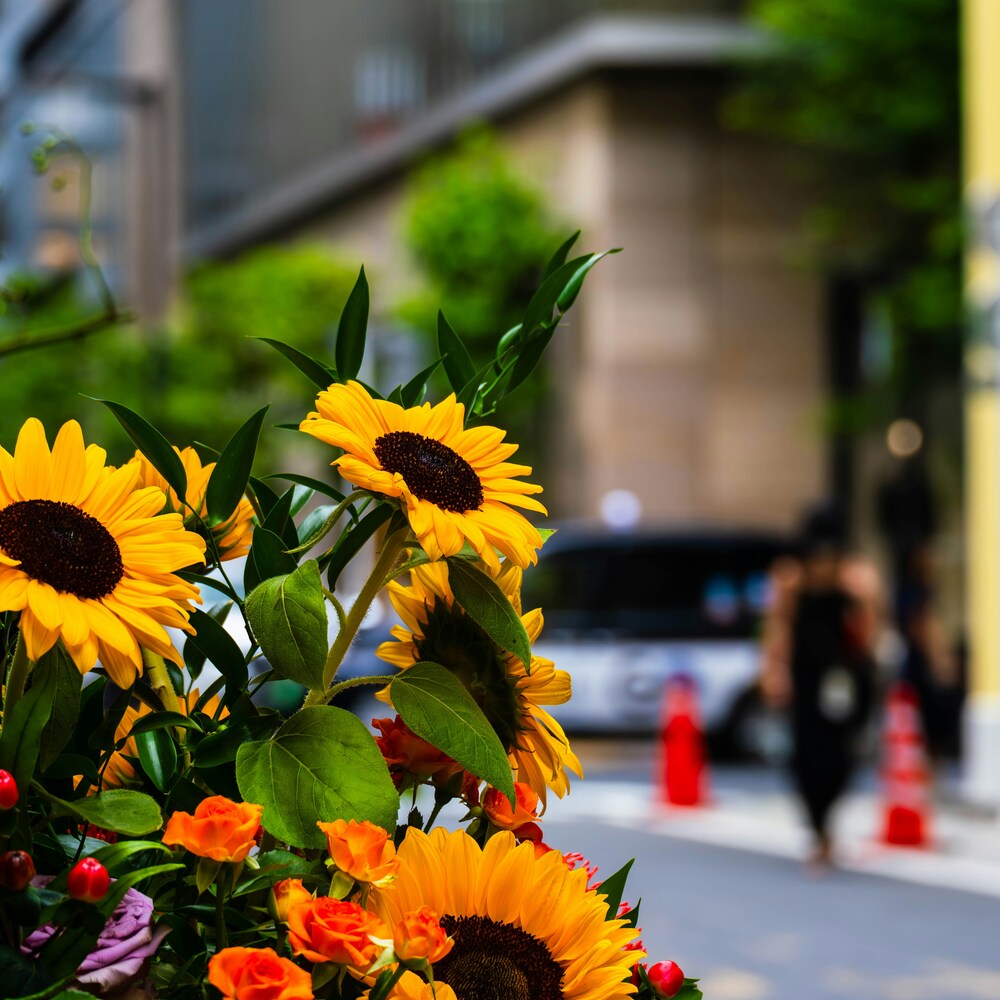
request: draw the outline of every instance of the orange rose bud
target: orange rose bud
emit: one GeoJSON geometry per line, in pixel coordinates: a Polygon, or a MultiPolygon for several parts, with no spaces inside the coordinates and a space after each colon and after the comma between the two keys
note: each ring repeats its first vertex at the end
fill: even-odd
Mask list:
{"type": "Polygon", "coordinates": [[[244,860],[255,843],[254,837],[259,826],[263,810],[262,806],[249,803],[237,803],[223,796],[211,796],[199,803],[194,813],[176,812],[169,818],[162,842],[167,845],[179,845],[198,856],[221,862],[240,862],[244,860]]]}
{"type": "Polygon", "coordinates": [[[440,923],[438,916],[430,907],[423,905],[417,910],[405,913],[403,918],[396,924],[393,937],[394,949],[398,960],[405,965],[410,964],[419,965],[438,962],[450,952],[454,943],[440,923]]]}
{"type": "Polygon", "coordinates": [[[239,947],[230,947],[217,952],[208,963],[208,982],[222,992],[224,1000],[313,1000],[314,996],[310,974],[286,958],[278,956],[271,948],[258,949],[239,947]]]}
{"type": "Polygon", "coordinates": [[[416,736],[398,715],[393,719],[373,719],[372,723],[379,731],[376,741],[397,786],[401,789],[428,779],[433,779],[435,785],[442,786],[448,783],[455,775],[464,773],[462,767],[450,757],[428,742],[416,736]]]}
{"type": "Polygon", "coordinates": [[[278,921],[285,922],[292,907],[314,899],[313,894],[306,889],[300,879],[289,878],[276,883],[273,887],[273,913],[278,921]]]}
{"type": "Polygon", "coordinates": [[[360,882],[384,885],[395,878],[399,868],[394,843],[385,830],[369,821],[361,821],[339,819],[331,823],[318,822],[317,826],[326,835],[329,854],[338,869],[360,882]]]}
{"type": "Polygon", "coordinates": [[[490,787],[483,797],[482,806],[487,816],[494,825],[504,830],[515,830],[525,824],[534,822],[537,818],[538,796],[529,785],[519,782],[515,782],[516,801],[514,810],[505,795],[497,789],[490,787]]]}
{"type": "Polygon", "coordinates": [[[287,916],[288,940],[293,952],[315,963],[326,962],[351,966],[362,972],[370,966],[381,951],[382,946],[371,939],[376,938],[386,941],[390,936],[387,928],[378,917],[352,902],[337,900],[330,897],[320,897],[292,907],[287,916]]]}

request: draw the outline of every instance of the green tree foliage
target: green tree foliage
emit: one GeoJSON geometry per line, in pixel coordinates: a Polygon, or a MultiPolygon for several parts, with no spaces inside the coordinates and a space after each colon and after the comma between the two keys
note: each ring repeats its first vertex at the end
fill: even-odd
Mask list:
{"type": "MultiPolygon", "coordinates": [[[[80,394],[115,399],[143,411],[180,447],[197,440],[220,449],[259,398],[273,402],[269,421],[299,420],[310,402],[311,387],[290,366],[279,362],[271,348],[252,339],[264,336],[289,341],[308,354],[329,356],[337,321],[357,271],[334,258],[320,246],[262,247],[231,261],[204,263],[186,278],[176,322],[169,329],[140,331],[135,326],[104,330],[83,341],[12,355],[0,361],[5,403],[1,429],[4,442],[10,442],[27,416],[38,416],[51,431],[70,417],[81,418],[88,432],[119,443],[124,458],[129,446],[102,407],[81,405],[80,394]]],[[[16,309],[10,308],[0,324],[0,339],[6,325],[17,330],[48,327],[87,314],[77,284],[65,280],[52,284],[25,282],[16,309]]]]}
{"type": "MultiPolygon", "coordinates": [[[[495,136],[483,127],[467,132],[452,151],[431,160],[415,174],[405,211],[403,238],[425,280],[425,288],[396,309],[403,320],[433,340],[437,330],[437,312],[440,308],[469,349],[477,368],[491,360],[497,336],[519,322],[544,266],[561,239],[550,220],[542,195],[514,171],[495,136]]],[[[511,439],[532,451],[545,374],[540,367],[504,406],[504,420],[510,428],[511,439]]]]}
{"type": "Polygon", "coordinates": [[[759,0],[752,7],[752,18],[769,33],[773,44],[745,70],[741,86],[727,109],[731,123],[792,141],[812,155],[811,165],[819,182],[820,202],[810,221],[821,260],[827,268],[849,275],[862,287],[866,304],[891,333],[891,361],[885,384],[874,387],[887,409],[920,411],[933,387],[957,376],[961,349],[959,109],[959,13],[957,0],[881,0],[876,5],[849,0],[759,0]]]}

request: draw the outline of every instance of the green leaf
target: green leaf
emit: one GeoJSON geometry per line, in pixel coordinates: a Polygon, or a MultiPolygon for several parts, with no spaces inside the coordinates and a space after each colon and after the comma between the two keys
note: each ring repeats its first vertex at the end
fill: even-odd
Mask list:
{"type": "MultiPolygon", "coordinates": [[[[300,523],[298,527],[298,545],[312,547],[319,543],[333,527],[336,522],[333,516],[337,510],[337,506],[331,505],[320,505],[312,510],[300,523]]],[[[346,509],[341,511],[342,515],[349,513],[346,509]]]]}
{"type": "Polygon", "coordinates": [[[580,265],[569,278],[557,299],[556,305],[560,313],[566,313],[573,305],[581,289],[587,274],[604,257],[621,252],[621,248],[614,248],[609,250],[591,255],[590,259],[580,265]]]}
{"type": "Polygon", "coordinates": [[[37,662],[33,672],[36,684],[42,673],[51,671],[54,676],[54,688],[51,715],[41,734],[39,764],[41,770],[46,771],[59,755],[73,734],[73,727],[79,713],[82,682],[81,674],[61,643],[57,644],[37,662]]]}
{"type": "Polygon", "coordinates": [[[443,312],[439,310],[437,320],[437,346],[450,384],[457,393],[476,375],[476,368],[466,347],[446,319],[443,312]]]}
{"type": "Polygon", "coordinates": [[[530,640],[519,616],[500,587],[486,574],[465,560],[453,557],[448,557],[449,579],[455,598],[465,611],[486,633],[501,648],[518,656],[530,673],[531,649],[530,640]]]}
{"type": "Polygon", "coordinates": [[[193,759],[198,768],[210,768],[231,762],[236,758],[238,749],[243,744],[270,736],[281,720],[277,713],[254,716],[228,723],[226,727],[205,737],[193,748],[193,759]]]}
{"type": "Polygon", "coordinates": [[[104,404],[111,411],[134,444],[146,457],[183,501],[187,495],[187,482],[185,469],[179,456],[164,436],[143,418],[133,411],[121,404],[112,401],[94,398],[104,404]]]}
{"type": "Polygon", "coordinates": [[[298,544],[298,536],[293,517],[292,508],[296,499],[296,492],[301,487],[293,486],[284,492],[276,504],[272,507],[261,526],[265,530],[272,532],[280,538],[286,551],[295,548],[298,544]]]}
{"type": "Polygon", "coordinates": [[[245,589],[249,593],[261,582],[272,577],[283,575],[294,571],[297,565],[295,558],[287,553],[284,541],[272,531],[259,526],[254,532],[251,548],[245,565],[244,574],[245,589]]]}
{"type": "Polygon", "coordinates": [[[559,247],[544,269],[542,277],[543,281],[547,278],[565,263],[569,252],[580,236],[581,231],[577,230],[559,247]]]}
{"type": "Polygon", "coordinates": [[[381,504],[366,515],[348,532],[341,536],[334,549],[328,562],[327,575],[329,589],[333,590],[341,572],[368,540],[391,516],[398,508],[389,504],[381,504]]]}
{"type": "Polygon", "coordinates": [[[107,789],[97,795],[87,796],[71,801],[67,801],[52,797],[53,801],[62,812],[78,817],[95,826],[128,836],[142,836],[158,830],[163,826],[163,817],[155,800],[147,794],[129,789],[107,789]]]}
{"type": "Polygon", "coordinates": [[[197,632],[187,637],[186,642],[194,644],[219,671],[225,679],[226,689],[223,700],[228,707],[247,686],[248,674],[244,656],[237,643],[224,627],[209,615],[195,608],[191,615],[190,622],[197,632]]]}
{"type": "Polygon", "coordinates": [[[324,364],[312,358],[293,347],[275,339],[261,337],[257,339],[271,346],[285,357],[301,372],[319,388],[325,389],[338,380],[337,373],[324,364]]]}
{"type": "Polygon", "coordinates": [[[347,300],[339,323],[335,349],[335,358],[337,370],[340,380],[344,382],[356,378],[360,370],[364,354],[370,300],[368,283],[362,266],[357,280],[347,300]]]}
{"type": "Polygon", "coordinates": [[[328,484],[314,478],[298,474],[288,473],[279,473],[263,477],[264,480],[279,479],[305,486],[334,500],[338,503],[346,498],[344,494],[328,484]]]}
{"type": "Polygon", "coordinates": [[[623,897],[627,878],[635,859],[631,859],[620,869],[608,878],[602,881],[597,891],[606,897],[608,919],[614,919],[617,915],[619,907],[623,897]]]}
{"type": "Polygon", "coordinates": [[[178,760],[177,748],[170,733],[163,729],[151,729],[136,735],[135,740],[138,756],[143,770],[155,787],[162,792],[167,791],[177,766],[178,760]]]}
{"type": "Polygon", "coordinates": [[[329,705],[303,708],[282,725],[270,740],[242,745],[235,764],[239,791],[245,800],[264,805],[263,824],[267,832],[297,848],[323,848],[326,839],[316,825],[317,821],[332,821],[338,818],[368,820],[390,831],[395,829],[399,799],[386,765],[368,729],[353,714],[329,705]]]}
{"type": "Polygon", "coordinates": [[[134,736],[147,732],[159,729],[174,728],[185,728],[197,731],[201,730],[199,724],[194,720],[182,714],[163,710],[143,716],[136,720],[131,729],[129,735],[134,736]]]}
{"type": "Polygon", "coordinates": [[[264,418],[270,407],[270,403],[252,415],[232,436],[226,445],[209,479],[206,494],[206,502],[210,518],[216,523],[225,522],[235,511],[246,490],[249,479],[264,418]]]}
{"type": "Polygon", "coordinates": [[[459,680],[441,665],[423,661],[403,671],[390,684],[390,694],[393,705],[413,732],[450,756],[475,776],[484,780],[504,793],[513,805],[515,792],[511,768],[506,751],[493,728],[475,701],[459,680]]]}
{"type": "Polygon", "coordinates": [[[443,362],[443,358],[439,358],[422,370],[401,388],[400,394],[401,404],[405,407],[413,407],[423,402],[427,384],[431,376],[443,362]]]}
{"type": "Polygon", "coordinates": [[[11,774],[22,793],[28,788],[34,775],[40,752],[41,736],[51,716],[57,684],[56,671],[45,671],[34,677],[30,688],[11,709],[0,732],[0,766],[11,774]]]}
{"type": "Polygon", "coordinates": [[[325,599],[318,564],[315,560],[309,560],[288,575],[269,579],[258,586],[247,599],[246,610],[255,637],[268,661],[277,673],[309,688],[321,687],[328,648],[327,643],[328,622],[325,599]]]}

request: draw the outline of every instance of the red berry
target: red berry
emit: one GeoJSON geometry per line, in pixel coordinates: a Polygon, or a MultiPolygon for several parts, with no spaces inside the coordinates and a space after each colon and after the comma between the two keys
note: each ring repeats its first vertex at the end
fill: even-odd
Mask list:
{"type": "Polygon", "coordinates": [[[668,1000],[679,992],[684,982],[684,974],[680,967],[670,960],[656,963],[648,968],[647,975],[650,983],[654,990],[657,997],[663,1000],[668,1000]]]}
{"type": "Polygon", "coordinates": [[[0,854],[0,886],[15,891],[21,891],[29,884],[36,874],[34,863],[30,855],[26,852],[18,850],[11,850],[0,854]]]}
{"type": "Polygon", "coordinates": [[[15,779],[8,771],[0,769],[0,810],[5,811],[14,808],[19,799],[19,791],[15,779]]]}
{"type": "Polygon", "coordinates": [[[81,860],[71,869],[67,879],[67,891],[72,898],[91,903],[95,903],[103,899],[107,892],[110,884],[110,878],[104,865],[94,858],[89,857],[81,860]]]}

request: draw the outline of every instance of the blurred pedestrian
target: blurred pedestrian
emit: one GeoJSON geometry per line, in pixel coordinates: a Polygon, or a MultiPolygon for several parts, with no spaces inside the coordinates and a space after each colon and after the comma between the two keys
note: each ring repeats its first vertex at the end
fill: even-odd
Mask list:
{"type": "Polygon", "coordinates": [[[816,841],[811,861],[825,867],[832,863],[830,811],[847,786],[855,761],[855,746],[870,709],[874,680],[874,646],[883,615],[883,594],[878,574],[869,559],[845,553],[843,521],[833,508],[824,508],[809,515],[800,542],[798,557],[779,560],[771,570],[772,596],[764,625],[761,687],[769,704],[790,710],[793,738],[792,773],[816,841]]]}

